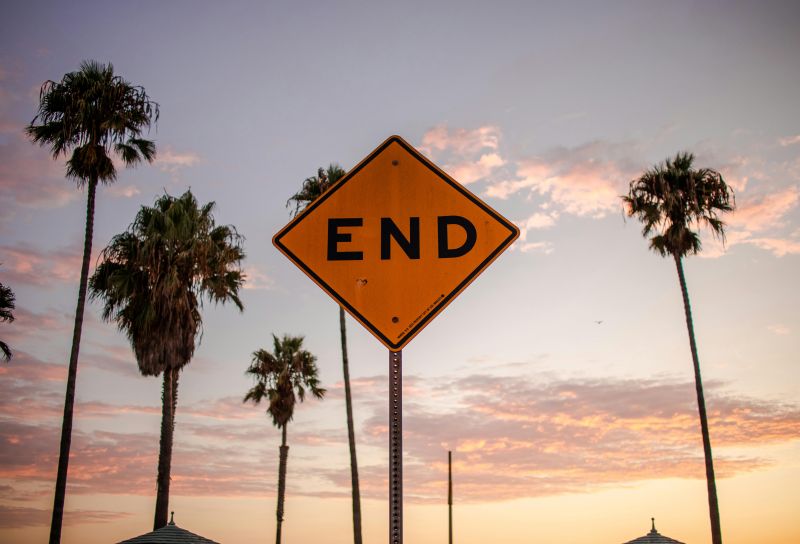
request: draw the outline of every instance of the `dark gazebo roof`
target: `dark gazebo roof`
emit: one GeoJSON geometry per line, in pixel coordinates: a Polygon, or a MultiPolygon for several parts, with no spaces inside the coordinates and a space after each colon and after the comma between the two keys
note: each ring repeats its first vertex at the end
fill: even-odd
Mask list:
{"type": "Polygon", "coordinates": [[[118,544],[221,544],[217,542],[192,533],[175,525],[173,512],[169,523],[159,529],[143,535],[119,542],[118,544]]]}
{"type": "Polygon", "coordinates": [[[651,518],[652,524],[652,530],[646,535],[624,543],[625,544],[685,544],[679,541],[662,535],[655,530],[654,518],[651,518]]]}

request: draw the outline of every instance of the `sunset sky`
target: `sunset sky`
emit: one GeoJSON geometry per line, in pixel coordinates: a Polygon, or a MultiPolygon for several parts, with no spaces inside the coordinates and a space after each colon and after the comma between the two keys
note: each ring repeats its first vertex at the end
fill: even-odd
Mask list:
{"type": "MultiPolygon", "coordinates": [[[[453,450],[456,543],[619,544],[648,533],[652,516],[660,533],[690,544],[710,543],[704,466],[687,333],[674,263],[649,251],[637,221],[624,218],[619,197],[639,173],[681,150],[694,152],[697,166],[719,169],[736,194],[737,212],[727,218],[727,245],[705,237],[702,255],[685,261],[709,411],[724,539],[727,544],[795,544],[800,541],[800,156],[800,3],[791,1],[435,2],[291,1],[30,1],[5,2],[0,21],[0,279],[16,293],[15,322],[0,324],[0,337],[15,351],[12,361],[0,364],[0,542],[13,544],[47,540],[85,220],[85,193],[64,177],[64,164],[27,140],[23,128],[35,117],[40,84],[78,69],[82,59],[110,62],[131,84],[142,85],[161,108],[155,163],[120,172],[116,184],[98,189],[93,257],[130,224],[140,206],[191,189],[200,202],[215,201],[217,223],[233,224],[246,239],[244,310],[205,304],[202,343],[180,379],[170,507],[179,526],[225,544],[271,541],[274,531],[279,434],[261,408],[241,403],[252,382],[244,374],[254,350],[271,347],[271,333],[305,335],[305,346],[317,356],[326,398],[300,404],[290,425],[285,543],[352,543],[349,464],[336,304],[272,246],[271,237],[291,219],[285,202],[318,167],[334,162],[349,170],[389,136],[397,133],[521,229],[521,238],[404,349],[405,539],[412,544],[436,544],[447,540],[447,450],[453,450]]],[[[84,323],[63,543],[109,544],[152,530],[162,380],[142,377],[124,335],[100,318],[100,303],[92,302],[84,323]]],[[[388,534],[388,358],[386,349],[354,320],[347,321],[366,543],[385,542],[388,534]]]]}

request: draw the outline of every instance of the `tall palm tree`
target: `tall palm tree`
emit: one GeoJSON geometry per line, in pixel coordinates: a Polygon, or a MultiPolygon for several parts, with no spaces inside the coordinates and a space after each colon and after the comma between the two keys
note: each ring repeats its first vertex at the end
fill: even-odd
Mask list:
{"type": "MultiPolygon", "coordinates": [[[[342,356],[343,375],[345,390],[346,412],[347,426],[351,471],[352,509],[354,535],[354,544],[362,544],[360,496],[359,482],[354,427],[347,347],[346,325],[344,308],[339,306],[339,322],[342,356]]],[[[319,167],[317,175],[307,178],[302,185],[301,190],[291,197],[286,204],[294,203],[293,215],[297,215],[331,186],[345,175],[345,171],[337,164],[330,164],[327,170],[319,167]]]]}
{"type": "Polygon", "coordinates": [[[720,173],[710,169],[692,170],[694,156],[689,153],[678,153],[675,157],[647,171],[640,177],[631,182],[628,195],[622,197],[627,209],[628,216],[636,216],[643,224],[643,237],[650,237],[650,248],[662,256],[673,258],[677,270],[683,301],[693,364],[697,398],[705,460],[710,518],[713,544],[722,544],[721,529],[709,431],[690,303],[682,262],[685,256],[698,253],[701,248],[701,241],[695,229],[706,225],[714,236],[724,241],[724,223],[720,218],[721,214],[733,211],[735,204],[734,194],[724,181],[720,173]]]}
{"type": "Polygon", "coordinates": [[[162,414],[157,483],[157,495],[154,519],[154,530],[167,525],[173,435],[179,371],[192,360],[202,327],[202,318],[199,310],[203,298],[218,303],[232,302],[240,311],[244,308],[237,293],[245,281],[239,265],[244,256],[241,237],[231,225],[216,226],[213,214],[214,202],[201,206],[189,190],[179,198],[167,194],[157,199],[153,207],[143,206],[127,231],[114,237],[102,253],[102,261],[91,278],[90,287],[93,298],[101,298],[104,302],[103,319],[114,322],[127,335],[136,357],[140,372],[146,376],[156,376],[163,373],[162,414]]]}
{"type": "Polygon", "coordinates": [[[277,508],[276,544],[280,544],[284,509],[286,470],[289,446],[287,444],[287,425],[292,418],[297,400],[303,402],[307,390],[316,398],[321,399],[327,391],[319,386],[318,373],[315,356],[302,348],[303,336],[296,337],[285,335],[280,339],[273,333],[273,353],[260,349],[254,352],[251,363],[246,373],[252,376],[256,382],[244,397],[243,402],[252,401],[257,405],[263,400],[267,400],[269,404],[267,410],[274,425],[281,430],[282,438],[279,450],[279,470],[277,508]]]}
{"type": "MultiPolygon", "coordinates": [[[[10,288],[0,283],[0,321],[7,322],[14,322],[13,310],[15,309],[15,298],[14,294],[10,288]]],[[[12,357],[12,353],[8,345],[4,342],[0,340],[0,355],[5,361],[9,361],[12,357]]]]}
{"type": "Polygon", "coordinates": [[[72,152],[67,162],[66,175],[76,181],[79,187],[87,186],[87,207],[83,256],[69,365],[56,485],[49,544],[56,544],[60,542],[72,426],[75,385],[92,241],[96,189],[99,183],[112,183],[117,177],[112,155],[117,155],[125,166],[132,166],[144,160],[152,162],[156,155],[155,142],[141,138],[142,131],[158,120],[159,106],[153,102],[142,87],[133,85],[114,73],[113,66],[100,64],[94,61],[83,61],[78,71],[65,74],[60,82],[47,81],[41,86],[38,113],[25,130],[34,143],[49,147],[53,158],[72,152]]]}

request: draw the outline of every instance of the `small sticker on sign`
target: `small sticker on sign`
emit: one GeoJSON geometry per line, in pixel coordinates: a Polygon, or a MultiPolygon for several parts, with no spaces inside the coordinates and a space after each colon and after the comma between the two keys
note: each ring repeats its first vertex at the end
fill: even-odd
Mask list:
{"type": "MultiPolygon", "coordinates": [[[[446,297],[442,294],[433,302],[418,316],[399,334],[397,336],[398,339],[401,338],[406,334],[423,318],[429,313],[433,310],[440,301],[446,297]]],[[[392,321],[394,322],[394,318],[392,321]]]]}

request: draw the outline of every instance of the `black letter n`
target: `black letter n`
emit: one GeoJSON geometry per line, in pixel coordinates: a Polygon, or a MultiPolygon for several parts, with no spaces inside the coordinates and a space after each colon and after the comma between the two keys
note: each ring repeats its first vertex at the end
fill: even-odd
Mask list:
{"type": "Polygon", "coordinates": [[[419,217],[410,217],[409,237],[407,240],[395,223],[389,218],[383,217],[381,221],[381,260],[389,260],[391,255],[391,238],[394,238],[397,243],[400,247],[410,259],[420,259],[420,226],[419,217]]]}

